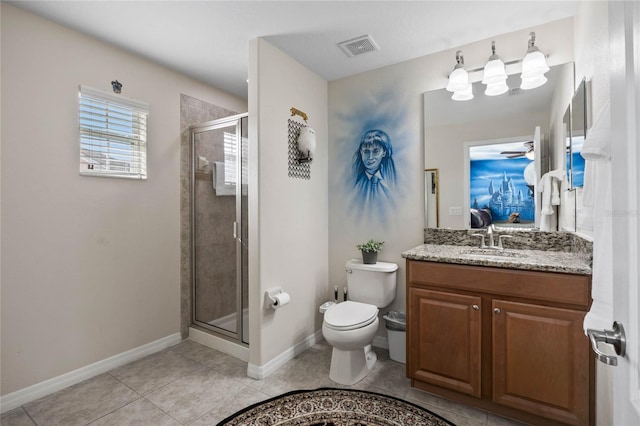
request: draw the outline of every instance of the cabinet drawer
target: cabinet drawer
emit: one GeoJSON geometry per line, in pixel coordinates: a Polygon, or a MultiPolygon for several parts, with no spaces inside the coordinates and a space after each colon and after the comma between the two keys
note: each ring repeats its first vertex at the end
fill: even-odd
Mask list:
{"type": "Polygon", "coordinates": [[[570,305],[582,310],[587,310],[590,303],[590,285],[591,281],[589,276],[557,273],[519,270],[451,264],[408,260],[407,265],[407,281],[412,285],[427,285],[431,287],[441,287],[447,290],[453,289],[530,299],[539,301],[570,305]]]}

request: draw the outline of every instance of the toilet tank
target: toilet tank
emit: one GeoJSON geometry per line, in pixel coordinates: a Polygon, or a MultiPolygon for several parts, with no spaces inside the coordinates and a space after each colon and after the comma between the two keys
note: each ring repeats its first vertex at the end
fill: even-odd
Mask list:
{"type": "Polygon", "coordinates": [[[364,264],[360,259],[352,259],[347,261],[345,267],[347,274],[348,300],[371,304],[381,308],[388,306],[395,299],[396,293],[396,276],[398,265],[394,263],[378,262],[375,264],[364,264]]]}

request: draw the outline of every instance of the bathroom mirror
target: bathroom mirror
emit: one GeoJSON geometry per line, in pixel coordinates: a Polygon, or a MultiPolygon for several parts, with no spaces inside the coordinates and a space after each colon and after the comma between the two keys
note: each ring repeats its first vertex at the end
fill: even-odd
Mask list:
{"type": "Polygon", "coordinates": [[[425,169],[425,228],[439,228],[439,198],[438,200],[439,184],[438,169],[425,169]]]}
{"type": "Polygon", "coordinates": [[[583,78],[573,97],[567,112],[570,110],[570,114],[567,150],[567,165],[568,177],[570,188],[576,188],[583,187],[584,183],[584,174],[585,162],[581,155],[582,147],[587,131],[587,87],[586,82],[583,78]]]}
{"type": "Polygon", "coordinates": [[[531,90],[523,90],[519,88],[521,80],[519,74],[510,75],[507,81],[510,91],[498,96],[488,96],[484,94],[486,86],[479,81],[482,77],[482,72],[470,73],[474,98],[469,101],[453,101],[450,93],[443,89],[427,92],[423,95],[424,107],[424,145],[425,165],[439,170],[438,227],[457,229],[468,229],[470,225],[470,212],[464,206],[471,202],[465,199],[465,188],[470,187],[465,172],[465,144],[481,141],[507,139],[530,134],[538,125],[541,130],[541,140],[539,146],[540,173],[545,173],[558,162],[564,163],[565,141],[559,130],[562,124],[562,115],[574,92],[574,63],[554,65],[546,75],[548,80],[545,85],[531,90]],[[552,158],[559,151],[563,152],[561,158],[552,158]]]}

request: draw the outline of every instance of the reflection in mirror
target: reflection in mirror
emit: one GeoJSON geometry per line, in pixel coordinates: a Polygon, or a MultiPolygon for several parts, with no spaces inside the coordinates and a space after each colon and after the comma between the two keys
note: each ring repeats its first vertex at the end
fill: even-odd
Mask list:
{"type": "Polygon", "coordinates": [[[570,188],[584,187],[584,173],[585,163],[584,159],[581,155],[583,142],[586,137],[587,125],[586,112],[587,114],[586,99],[586,81],[583,79],[573,97],[570,107],[571,111],[570,127],[570,140],[569,149],[567,153],[567,167],[569,178],[570,188]]]}
{"type": "Polygon", "coordinates": [[[495,224],[510,224],[515,227],[531,228],[535,227],[536,215],[535,189],[537,178],[534,146],[535,136],[505,141],[486,141],[468,146],[469,170],[470,228],[482,228],[495,224]]]}
{"type": "MultiPolygon", "coordinates": [[[[542,134],[541,142],[536,146],[536,156],[541,168],[537,171],[536,179],[551,169],[564,169],[565,156],[564,135],[561,135],[562,115],[574,91],[574,63],[553,66],[547,75],[548,83],[533,90],[520,90],[520,74],[510,75],[507,81],[510,91],[500,96],[484,96],[485,85],[478,81],[472,83],[474,97],[471,101],[460,102],[452,101],[450,92],[443,89],[424,93],[424,125],[425,163],[438,168],[441,177],[439,203],[442,210],[439,222],[440,227],[456,229],[468,229],[470,225],[470,214],[471,200],[467,191],[470,185],[468,171],[468,144],[475,142],[502,140],[524,135],[532,135],[533,130],[539,126],[542,134]]],[[[519,151],[529,151],[521,139],[519,151]]],[[[523,197],[528,194],[528,189],[523,189],[523,197]]],[[[482,76],[471,76],[472,80],[477,80],[482,76]]]]}
{"type": "Polygon", "coordinates": [[[425,228],[439,228],[439,202],[438,191],[439,184],[438,169],[425,169],[425,228]]]}
{"type": "Polygon", "coordinates": [[[567,178],[570,184],[571,180],[571,105],[569,105],[565,111],[563,118],[562,129],[564,137],[566,150],[566,162],[567,178]]]}

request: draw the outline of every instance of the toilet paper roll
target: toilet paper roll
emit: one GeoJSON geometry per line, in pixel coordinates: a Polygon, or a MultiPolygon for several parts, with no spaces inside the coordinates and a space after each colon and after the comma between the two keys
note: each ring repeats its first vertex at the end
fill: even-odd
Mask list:
{"type": "Polygon", "coordinates": [[[283,292],[277,294],[273,297],[274,301],[273,306],[274,309],[278,309],[290,303],[290,295],[287,293],[283,292]]]}

